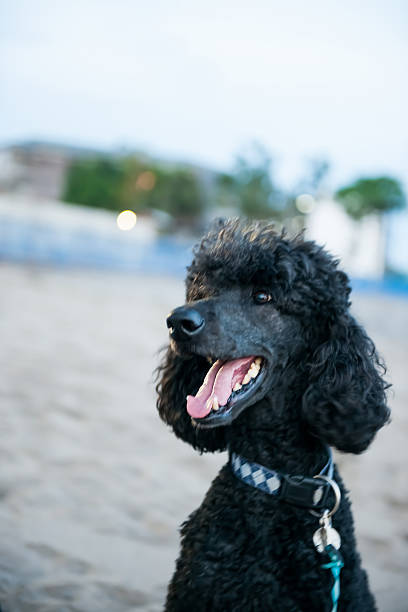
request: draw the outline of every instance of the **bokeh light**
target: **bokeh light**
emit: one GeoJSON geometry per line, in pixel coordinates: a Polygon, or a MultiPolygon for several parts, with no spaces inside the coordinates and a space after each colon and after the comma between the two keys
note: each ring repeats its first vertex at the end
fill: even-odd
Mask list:
{"type": "Polygon", "coordinates": [[[305,193],[306,194],[300,194],[296,199],[296,207],[301,213],[306,214],[311,213],[315,206],[315,200],[313,196],[309,194],[305,193]]]}
{"type": "Polygon", "coordinates": [[[128,231],[134,228],[136,224],[137,218],[136,214],[130,210],[124,210],[118,214],[117,219],[117,225],[120,230],[124,231],[128,231]]]}
{"type": "Polygon", "coordinates": [[[140,189],[144,190],[145,191],[150,191],[155,186],[156,180],[155,174],[151,171],[143,171],[138,177],[136,181],[136,186],[140,189]]]}

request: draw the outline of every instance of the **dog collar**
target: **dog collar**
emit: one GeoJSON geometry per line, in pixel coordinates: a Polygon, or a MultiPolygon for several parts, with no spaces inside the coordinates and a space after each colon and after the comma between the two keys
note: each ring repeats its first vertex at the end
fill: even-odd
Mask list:
{"type": "Polygon", "coordinates": [[[299,475],[291,475],[271,470],[259,464],[252,462],[233,452],[230,455],[230,466],[236,477],[246,484],[276,497],[282,501],[298,506],[316,510],[320,510],[327,507],[327,502],[331,487],[330,483],[319,476],[325,476],[332,480],[334,467],[331,448],[327,447],[329,457],[327,462],[316,477],[307,477],[299,475]]]}

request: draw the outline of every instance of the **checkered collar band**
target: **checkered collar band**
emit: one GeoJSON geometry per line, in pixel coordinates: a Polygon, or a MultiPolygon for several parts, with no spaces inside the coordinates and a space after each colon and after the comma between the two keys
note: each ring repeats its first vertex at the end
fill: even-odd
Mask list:
{"type": "Polygon", "coordinates": [[[320,510],[327,507],[327,502],[331,487],[328,482],[318,476],[325,476],[332,480],[334,468],[331,449],[327,446],[328,461],[318,475],[311,477],[307,477],[299,475],[290,475],[271,470],[259,464],[250,461],[235,453],[230,453],[230,462],[231,468],[236,477],[246,484],[258,489],[281,500],[294,505],[311,509],[320,510]]]}

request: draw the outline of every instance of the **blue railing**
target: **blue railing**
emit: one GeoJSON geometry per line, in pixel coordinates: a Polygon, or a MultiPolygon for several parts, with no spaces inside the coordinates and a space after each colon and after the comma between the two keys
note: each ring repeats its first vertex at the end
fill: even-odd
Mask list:
{"type": "Polygon", "coordinates": [[[66,231],[40,224],[17,222],[13,219],[9,220],[3,218],[0,223],[0,259],[11,261],[71,267],[86,267],[109,268],[122,270],[182,275],[191,257],[191,244],[187,242],[181,244],[168,238],[162,238],[152,241],[123,240],[114,236],[103,236],[84,229],[66,231]]]}
{"type": "Polygon", "coordinates": [[[372,280],[356,278],[352,278],[352,285],[354,290],[362,292],[379,292],[396,295],[404,296],[408,297],[408,279],[402,278],[386,277],[381,280],[372,280]]]}

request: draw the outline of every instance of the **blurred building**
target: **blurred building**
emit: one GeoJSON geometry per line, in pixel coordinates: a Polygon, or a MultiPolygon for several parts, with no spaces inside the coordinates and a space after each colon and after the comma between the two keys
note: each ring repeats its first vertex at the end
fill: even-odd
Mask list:
{"type": "Polygon", "coordinates": [[[306,221],[306,233],[308,237],[325,246],[332,253],[341,259],[341,264],[348,274],[354,278],[377,279],[383,278],[387,266],[386,261],[386,224],[383,218],[376,214],[368,215],[357,221],[351,218],[338,203],[330,199],[323,199],[316,202],[315,206],[307,216],[306,221]]]}
{"type": "Polygon", "coordinates": [[[394,275],[408,277],[408,209],[400,211],[392,211],[387,217],[387,238],[386,251],[387,271],[394,275]]]}
{"type": "Polygon", "coordinates": [[[74,156],[78,154],[78,150],[72,147],[40,142],[26,142],[5,147],[0,150],[0,191],[7,192],[15,192],[36,198],[59,199],[63,186],[67,169],[74,156]]]}

